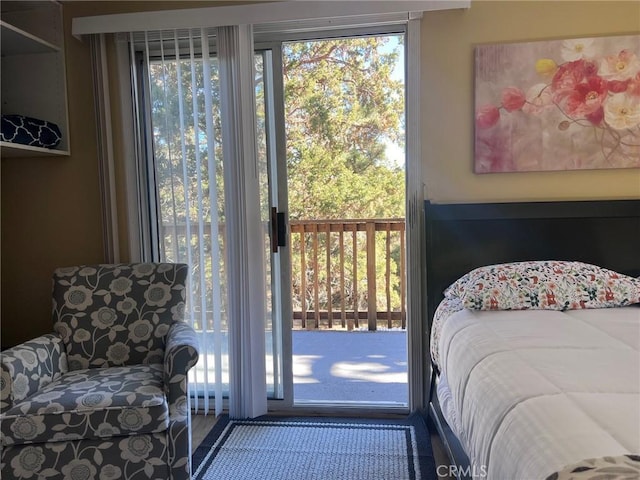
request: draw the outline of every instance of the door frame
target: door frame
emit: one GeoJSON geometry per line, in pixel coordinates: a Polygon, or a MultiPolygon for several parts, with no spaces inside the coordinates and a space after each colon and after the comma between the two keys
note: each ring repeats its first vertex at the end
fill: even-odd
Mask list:
{"type": "MultiPolygon", "coordinates": [[[[271,88],[265,88],[265,96],[270,89],[272,96],[269,103],[265,97],[266,109],[271,102],[274,123],[272,127],[275,154],[274,177],[277,186],[272,193],[272,203],[281,211],[288,212],[287,170],[286,161],[286,136],[284,124],[284,109],[282,55],[282,42],[326,39],[367,35],[403,34],[405,41],[405,155],[406,209],[407,293],[407,317],[408,407],[399,407],[341,404],[295,404],[293,395],[292,344],[292,333],[291,324],[285,325],[286,319],[292,318],[291,288],[291,260],[289,246],[281,247],[279,253],[272,256],[272,269],[276,264],[277,278],[272,273],[272,280],[278,282],[280,301],[278,312],[282,329],[282,384],[283,399],[268,399],[269,412],[302,414],[322,412],[329,414],[406,414],[424,407],[425,391],[425,346],[424,295],[422,295],[426,270],[423,260],[424,230],[424,199],[422,173],[420,105],[420,17],[401,24],[335,31],[299,33],[292,35],[270,35],[266,38],[254,40],[255,51],[271,50],[271,88]],[[420,268],[409,268],[416,265],[420,268]]],[[[286,235],[290,238],[289,224],[286,235]]],[[[265,63],[265,86],[267,68],[265,63]]]]}
{"type": "MultiPolygon", "coordinates": [[[[424,206],[425,194],[424,189],[421,144],[421,105],[420,46],[421,12],[409,15],[409,20],[394,24],[396,34],[400,28],[405,32],[405,62],[406,170],[407,305],[409,378],[409,410],[414,411],[426,407],[429,383],[425,376],[429,371],[426,317],[426,297],[423,293],[425,284],[426,270],[424,247],[424,206]]],[[[131,51],[127,43],[129,37],[119,36],[115,40],[116,61],[118,73],[117,91],[124,105],[117,120],[125,151],[130,154],[125,157],[137,160],[125,163],[126,196],[129,200],[126,204],[126,210],[129,252],[132,259],[145,257],[148,253],[146,249],[147,241],[140,236],[140,223],[145,217],[144,199],[148,193],[140,183],[141,155],[136,150],[136,138],[140,136],[139,127],[134,124],[132,112],[135,104],[131,91],[131,83],[129,63],[131,51]]],[[[310,408],[293,406],[292,376],[289,385],[283,385],[285,397],[291,398],[290,402],[279,400],[268,400],[268,407],[270,411],[303,413],[310,408]]],[[[327,32],[327,37],[336,37],[361,33],[384,33],[389,26],[383,23],[376,27],[354,28],[327,32]]],[[[368,414],[369,409],[359,407],[328,407],[324,412],[368,414]]],[[[271,33],[271,42],[267,37],[255,40],[255,50],[275,47],[281,44],[280,33],[276,42],[271,33]]],[[[279,261],[281,277],[290,276],[291,265],[284,254],[279,261]]],[[[291,358],[291,329],[283,334],[283,352],[291,358]]],[[[282,313],[291,315],[290,291],[283,293],[282,313]]],[[[297,34],[286,36],[290,41],[317,38],[319,33],[297,34]]],[[[387,411],[381,407],[369,412],[379,414],[387,411]]],[[[287,209],[285,197],[284,203],[279,201],[280,210],[287,209]]],[[[283,145],[284,133],[282,129],[279,142],[283,145]]],[[[283,175],[282,169],[278,169],[278,176],[283,175]]],[[[389,413],[398,413],[397,408],[389,413]]]]}

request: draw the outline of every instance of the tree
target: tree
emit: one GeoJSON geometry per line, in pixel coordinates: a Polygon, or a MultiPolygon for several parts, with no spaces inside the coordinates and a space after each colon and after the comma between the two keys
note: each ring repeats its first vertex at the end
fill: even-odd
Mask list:
{"type": "MultiPolygon", "coordinates": [[[[200,312],[201,318],[195,326],[202,329],[207,318],[211,329],[211,316],[206,314],[212,301],[214,269],[223,277],[225,265],[224,246],[224,236],[221,231],[217,236],[217,242],[212,242],[211,224],[214,217],[224,224],[224,203],[218,69],[217,59],[212,58],[206,70],[201,58],[195,57],[192,68],[188,54],[179,62],[172,58],[149,62],[149,75],[154,176],[159,224],[159,244],[162,261],[189,262],[191,271],[190,289],[194,299],[205,298],[207,303],[202,308],[202,301],[196,300],[190,307],[190,312],[200,312]],[[214,266],[210,260],[213,248],[218,248],[220,263],[214,266]],[[206,89],[211,93],[211,107],[207,112],[205,97],[206,89]],[[213,139],[207,137],[207,120],[212,121],[213,139]],[[212,208],[211,196],[216,199],[212,208]],[[214,148],[210,150],[209,143],[213,143],[214,148]],[[194,99],[196,105],[195,114],[193,106],[194,99]],[[187,233],[187,223],[191,229],[187,233]],[[214,185],[209,181],[212,176],[214,185]]],[[[223,302],[226,297],[224,280],[221,285],[223,302]]],[[[223,324],[226,318],[223,306],[223,324]]]]}
{"type": "Polygon", "coordinates": [[[385,152],[387,142],[403,144],[404,130],[404,90],[402,82],[391,77],[399,57],[398,49],[384,49],[390,42],[390,37],[378,36],[325,41],[286,43],[283,52],[288,172],[290,197],[289,214],[291,219],[404,217],[404,173],[402,168],[388,164],[385,152]]]}
{"type": "MultiPolygon", "coordinates": [[[[394,79],[392,74],[399,59],[399,37],[380,36],[337,40],[287,43],[283,48],[283,60],[288,173],[290,198],[289,213],[291,219],[404,217],[404,168],[387,161],[385,150],[391,141],[402,146],[404,133],[404,91],[402,82],[394,79]]],[[[149,65],[151,117],[159,212],[166,233],[161,240],[165,260],[185,262],[189,248],[195,251],[202,246],[208,255],[212,246],[210,237],[193,235],[188,239],[184,228],[188,220],[195,226],[201,214],[209,220],[213,214],[224,223],[221,126],[218,82],[217,59],[211,58],[210,78],[206,78],[202,59],[196,55],[192,79],[191,62],[187,54],[178,61],[170,56],[149,65]],[[215,168],[214,177],[217,188],[217,205],[212,208],[209,196],[209,157],[215,168]],[[206,132],[207,118],[213,119],[213,151],[209,151],[206,132]],[[210,85],[212,103],[210,111],[205,111],[205,83],[210,85]],[[195,125],[192,104],[194,97],[198,106],[195,125]]],[[[262,71],[262,58],[256,54],[256,93],[258,109],[258,151],[262,158],[266,155],[262,71]]],[[[206,279],[211,279],[211,262],[192,258],[193,271],[204,271],[206,279]]],[[[382,256],[384,239],[380,237],[377,252],[380,257],[377,281],[382,282],[385,274],[382,256]]],[[[358,288],[358,303],[366,306],[366,279],[360,278],[358,288]]],[[[352,258],[347,254],[347,269],[356,261],[360,272],[366,271],[363,257],[352,258]]],[[[263,204],[268,205],[265,169],[259,173],[264,187],[261,193],[263,204]]],[[[336,273],[331,273],[329,279],[322,271],[320,281],[337,284],[336,273]]],[[[337,239],[329,239],[329,247],[332,253],[338,252],[337,239]]],[[[397,272],[399,252],[393,252],[393,269],[397,272]]],[[[294,293],[310,295],[301,291],[294,273],[294,293]]],[[[211,281],[201,287],[210,298],[211,281]]],[[[347,284],[347,295],[353,295],[354,285],[347,284]]],[[[398,299],[398,281],[396,276],[394,298],[398,299]]],[[[322,303],[325,308],[331,299],[325,298],[322,303]]],[[[319,247],[328,248],[323,238],[319,247]]]]}
{"type": "MultiPolygon", "coordinates": [[[[399,59],[399,48],[389,48],[391,37],[380,36],[337,40],[289,43],[283,48],[289,201],[289,217],[294,220],[311,219],[404,218],[405,181],[403,168],[389,163],[386,157],[386,146],[390,141],[402,145],[404,133],[404,89],[401,81],[393,79],[392,73],[399,59]]],[[[321,285],[332,285],[335,293],[340,273],[335,267],[327,276],[324,255],[320,256],[318,272],[314,272],[308,264],[306,272],[301,272],[300,243],[292,243],[294,308],[301,306],[301,297],[305,295],[307,305],[313,305],[312,277],[317,274],[321,285]],[[304,273],[308,288],[303,292],[301,277],[304,273]]],[[[353,279],[347,274],[345,289],[347,305],[359,304],[359,311],[367,309],[367,281],[375,281],[380,285],[385,284],[385,236],[376,234],[376,279],[368,279],[361,273],[356,290],[353,279]]],[[[392,305],[400,307],[399,242],[396,243],[391,262],[392,305]]],[[[320,253],[330,249],[332,265],[336,265],[341,246],[337,235],[320,234],[317,240],[320,253]]],[[[353,262],[357,262],[359,272],[366,272],[366,254],[361,247],[355,260],[348,245],[345,249],[345,270],[352,271],[353,262]]],[[[323,288],[317,308],[326,310],[330,301],[335,309],[341,299],[334,294],[330,299],[323,288]]],[[[306,252],[313,252],[313,234],[303,235],[306,252]]],[[[378,309],[386,309],[384,289],[379,289],[378,309]]],[[[357,241],[363,246],[363,237],[357,241]]]]}

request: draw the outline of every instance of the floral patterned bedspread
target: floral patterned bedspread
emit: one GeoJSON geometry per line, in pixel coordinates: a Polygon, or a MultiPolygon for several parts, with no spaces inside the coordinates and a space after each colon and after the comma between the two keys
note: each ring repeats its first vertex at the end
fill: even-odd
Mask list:
{"type": "Polygon", "coordinates": [[[640,455],[623,455],[614,457],[607,456],[599,458],[588,459],[568,466],[563,469],[548,476],[546,480],[635,480],[640,479],[640,455]]]}

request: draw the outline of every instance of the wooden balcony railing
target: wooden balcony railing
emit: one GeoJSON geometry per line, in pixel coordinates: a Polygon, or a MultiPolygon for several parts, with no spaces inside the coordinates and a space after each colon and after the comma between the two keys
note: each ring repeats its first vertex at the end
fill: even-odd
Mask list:
{"type": "MultiPolygon", "coordinates": [[[[366,326],[370,330],[376,330],[381,324],[388,328],[406,328],[405,237],[405,219],[337,220],[318,220],[290,221],[290,241],[292,272],[293,327],[306,329],[335,328],[352,329],[366,326]]],[[[211,248],[210,225],[206,224],[200,239],[196,228],[191,229],[191,239],[188,243],[186,226],[162,225],[160,233],[164,249],[170,253],[176,247],[182,252],[187,244],[196,245],[199,241],[203,242],[205,252],[211,248]]],[[[206,323],[207,328],[212,328],[210,315],[206,315],[207,321],[203,318],[198,320],[199,325],[206,323]]],[[[205,284],[202,288],[210,289],[210,278],[205,274],[205,284]]],[[[199,262],[194,258],[193,273],[199,272],[199,262]]],[[[224,225],[220,223],[218,233],[224,236],[224,225]]]]}
{"type": "Polygon", "coordinates": [[[380,321],[385,323],[387,328],[406,328],[405,237],[405,219],[333,220],[290,221],[293,285],[294,327],[310,329],[343,327],[350,330],[361,326],[361,320],[365,320],[368,330],[377,330],[380,321]]]}

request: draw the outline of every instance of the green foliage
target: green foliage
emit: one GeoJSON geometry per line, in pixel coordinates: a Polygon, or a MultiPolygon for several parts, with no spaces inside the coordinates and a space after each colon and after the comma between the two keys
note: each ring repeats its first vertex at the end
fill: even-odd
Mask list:
{"type": "MultiPolygon", "coordinates": [[[[405,201],[404,167],[387,161],[386,148],[392,143],[403,147],[404,131],[404,85],[392,75],[400,58],[399,38],[381,36],[325,41],[287,43],[283,47],[283,60],[289,201],[289,217],[293,220],[312,219],[403,218],[405,201]]],[[[224,277],[224,234],[218,233],[221,265],[211,265],[211,224],[214,217],[224,224],[224,198],[218,68],[216,58],[211,58],[209,76],[202,59],[196,56],[193,67],[187,55],[179,61],[170,58],[149,64],[151,115],[154,141],[153,147],[163,258],[169,261],[189,261],[197,278],[202,273],[205,283],[191,285],[196,297],[204,289],[206,298],[211,298],[213,268],[224,277]],[[212,97],[208,109],[205,101],[205,83],[209,84],[212,97]],[[187,236],[186,223],[191,225],[191,234],[187,236]]],[[[363,236],[359,234],[355,260],[349,245],[345,250],[345,301],[349,310],[356,302],[360,310],[367,309],[366,256],[363,236]],[[355,261],[359,280],[354,284],[351,274],[355,261]]],[[[318,308],[327,309],[329,300],[335,309],[340,305],[337,236],[332,235],[329,241],[331,269],[328,279],[325,265],[327,237],[318,237],[319,281],[331,287],[331,296],[326,288],[320,296],[318,308]]],[[[266,169],[265,113],[262,57],[256,54],[256,88],[258,151],[260,158],[261,202],[266,213],[269,205],[266,169]]],[[[378,309],[386,310],[386,269],[385,240],[378,233],[376,243],[376,281],[378,285],[378,309]]],[[[306,292],[301,290],[300,246],[292,243],[294,306],[304,294],[309,306],[314,297],[308,280],[306,292]]],[[[396,240],[391,255],[392,308],[399,309],[399,248],[396,240]]],[[[309,280],[315,275],[308,265],[305,274],[309,280]]],[[[307,252],[311,251],[311,238],[305,235],[307,252]]]]}
{"type": "MultiPolygon", "coordinates": [[[[161,258],[165,261],[189,262],[194,279],[205,278],[204,282],[197,280],[191,282],[191,291],[195,300],[203,294],[209,303],[212,298],[214,267],[218,275],[224,275],[224,235],[219,232],[212,232],[212,218],[218,218],[220,223],[224,224],[224,188],[222,164],[222,151],[217,60],[212,58],[209,64],[209,75],[205,78],[205,66],[201,58],[196,58],[191,69],[191,61],[187,59],[178,62],[174,60],[154,61],[149,66],[149,75],[151,111],[151,123],[153,130],[153,156],[158,208],[161,258]],[[219,241],[212,245],[219,250],[220,263],[214,266],[210,260],[212,252],[211,235],[217,235],[219,241]],[[205,82],[209,83],[211,95],[211,104],[208,110],[205,98],[205,82]],[[207,130],[214,133],[209,136],[207,130]]],[[[197,299],[192,305],[192,311],[209,310],[208,306],[203,307],[197,299]]],[[[201,321],[196,324],[200,329],[203,325],[201,321]]],[[[222,288],[224,297],[224,282],[222,288]]]]}
{"type": "Polygon", "coordinates": [[[391,50],[384,48],[391,38],[382,36],[328,41],[300,42],[286,44],[283,53],[284,62],[286,127],[287,131],[287,160],[289,183],[289,214],[291,219],[404,217],[404,169],[387,164],[385,143],[390,141],[403,146],[404,90],[402,82],[392,79],[392,73],[399,58],[398,48],[391,50]]]}
{"type": "MultiPolygon", "coordinates": [[[[384,48],[390,41],[390,37],[366,37],[331,41],[300,42],[288,44],[284,48],[285,108],[286,113],[289,216],[292,220],[329,219],[404,218],[405,201],[404,168],[389,164],[386,157],[386,144],[393,142],[402,146],[404,137],[404,85],[393,78],[392,73],[399,59],[399,49],[384,48]]],[[[308,310],[327,310],[330,302],[334,311],[339,309],[343,300],[340,285],[340,246],[337,234],[331,234],[328,247],[326,234],[319,234],[317,251],[313,249],[313,234],[304,234],[306,256],[305,287],[303,292],[300,234],[292,236],[292,281],[294,309],[301,309],[303,295],[308,310]],[[316,274],[320,287],[316,306],[314,287],[316,274]],[[327,279],[326,254],[329,247],[331,268],[327,279]],[[317,272],[313,269],[315,254],[318,262],[317,272]]],[[[347,310],[367,311],[367,281],[375,281],[378,286],[376,304],[379,311],[386,311],[386,241],[381,234],[376,234],[376,279],[366,279],[367,254],[365,237],[361,231],[357,236],[356,267],[358,280],[353,277],[354,258],[351,233],[344,236],[344,300],[347,310]]],[[[393,235],[390,265],[391,310],[400,311],[399,235],[393,235]]]]}

